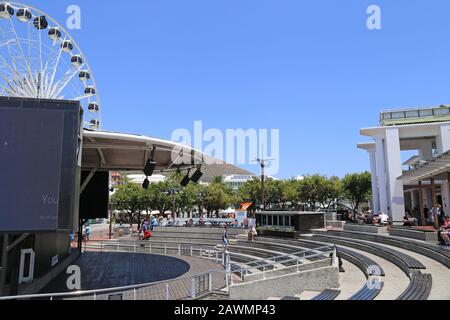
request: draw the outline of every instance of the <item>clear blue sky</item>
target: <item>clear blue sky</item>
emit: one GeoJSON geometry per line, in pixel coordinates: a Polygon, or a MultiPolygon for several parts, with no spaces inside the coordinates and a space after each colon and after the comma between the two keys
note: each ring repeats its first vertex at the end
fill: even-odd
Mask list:
{"type": "MultiPolygon", "coordinates": [[[[368,154],[356,148],[356,144],[367,139],[359,136],[359,128],[377,125],[380,109],[450,103],[450,0],[421,1],[403,0],[306,0],[142,0],[138,1],[74,0],[29,1],[30,5],[38,7],[65,23],[67,5],[76,4],[82,8],[82,29],[71,32],[85,52],[98,83],[103,105],[103,129],[170,138],[173,129],[181,128],[192,129],[194,120],[202,120],[206,128],[280,128],[280,178],[302,174],[317,173],[341,176],[348,172],[368,170],[369,166],[368,154]],[[382,12],[382,30],[369,31],[366,26],[366,9],[371,4],[380,5],[382,12]]],[[[258,167],[248,166],[255,173],[258,167]]]]}

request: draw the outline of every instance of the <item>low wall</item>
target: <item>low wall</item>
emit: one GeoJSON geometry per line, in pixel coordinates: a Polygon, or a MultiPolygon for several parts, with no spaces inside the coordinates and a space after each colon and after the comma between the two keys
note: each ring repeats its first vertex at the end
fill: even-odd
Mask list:
{"type": "Polygon", "coordinates": [[[244,282],[249,282],[261,280],[285,275],[290,274],[298,270],[299,272],[308,271],[315,269],[327,267],[331,266],[331,259],[327,259],[319,261],[302,264],[297,267],[296,265],[279,269],[272,270],[266,271],[264,275],[261,273],[250,274],[244,277],[244,282]]]}
{"type": "Polygon", "coordinates": [[[438,233],[436,232],[429,232],[417,230],[413,230],[398,228],[392,228],[388,231],[391,236],[395,236],[399,237],[408,238],[419,240],[436,243],[438,242],[438,233]]]}
{"type": "Polygon", "coordinates": [[[272,297],[277,297],[292,296],[300,294],[304,291],[315,291],[319,292],[325,290],[335,288],[339,288],[339,271],[337,266],[331,266],[313,270],[305,271],[298,273],[276,277],[269,279],[255,281],[237,284],[230,287],[230,300],[263,300],[272,297]]]}
{"type": "Polygon", "coordinates": [[[345,224],[344,227],[344,231],[348,231],[361,232],[377,234],[387,234],[387,228],[383,227],[369,225],[349,224],[345,224]]]}
{"type": "MultiPolygon", "coordinates": [[[[193,233],[214,234],[222,234],[224,229],[220,228],[208,227],[155,227],[153,232],[162,233],[193,233]]],[[[230,235],[247,234],[247,229],[228,228],[227,232],[230,235]]]]}

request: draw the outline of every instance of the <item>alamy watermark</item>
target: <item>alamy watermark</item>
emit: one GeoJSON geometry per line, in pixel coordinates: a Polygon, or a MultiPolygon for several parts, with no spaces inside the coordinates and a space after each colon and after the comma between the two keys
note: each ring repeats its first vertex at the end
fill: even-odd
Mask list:
{"type": "Polygon", "coordinates": [[[368,29],[371,30],[380,30],[382,29],[381,16],[381,10],[380,6],[376,5],[370,5],[367,9],[366,13],[370,16],[367,18],[366,24],[368,29]]]}
{"type": "MultiPolygon", "coordinates": [[[[202,163],[209,164],[223,164],[224,162],[235,165],[252,165],[257,163],[257,159],[272,159],[267,162],[266,171],[266,175],[277,175],[280,165],[280,129],[226,129],[225,131],[215,128],[204,129],[202,121],[195,121],[193,131],[183,128],[177,129],[172,133],[171,140],[182,144],[190,146],[207,156],[202,159],[202,163]]],[[[190,154],[183,154],[182,147],[181,149],[174,152],[172,161],[177,165],[190,163],[192,159],[190,154]]]]}
{"type": "Polygon", "coordinates": [[[77,5],[71,5],[67,8],[66,12],[69,16],[66,21],[66,25],[67,29],[72,30],[80,30],[81,28],[81,8],[77,5]]]}

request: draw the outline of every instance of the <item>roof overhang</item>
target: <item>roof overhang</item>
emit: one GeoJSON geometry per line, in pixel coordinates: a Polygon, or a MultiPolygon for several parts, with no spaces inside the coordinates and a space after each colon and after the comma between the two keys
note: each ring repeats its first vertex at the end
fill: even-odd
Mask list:
{"type": "Polygon", "coordinates": [[[200,152],[186,145],[145,136],[110,132],[84,130],[83,136],[82,165],[83,170],[118,171],[142,171],[149,159],[153,159],[156,163],[155,172],[162,172],[183,169],[195,168],[203,163],[203,154],[200,152]]]}
{"type": "Polygon", "coordinates": [[[373,142],[367,142],[365,143],[359,143],[357,146],[358,149],[360,149],[368,151],[368,152],[373,151],[376,149],[376,144],[373,142]]]}
{"type": "Polygon", "coordinates": [[[412,184],[416,184],[421,181],[437,177],[445,173],[450,172],[450,151],[424,163],[420,166],[413,170],[407,172],[402,176],[400,178],[405,185],[412,184]]]}
{"type": "Polygon", "coordinates": [[[400,138],[413,138],[422,137],[420,138],[428,137],[432,137],[438,135],[441,127],[445,125],[450,125],[450,122],[432,122],[434,123],[404,125],[390,126],[375,127],[369,128],[364,128],[359,131],[362,136],[374,137],[384,135],[385,131],[389,129],[399,129],[400,138]]]}

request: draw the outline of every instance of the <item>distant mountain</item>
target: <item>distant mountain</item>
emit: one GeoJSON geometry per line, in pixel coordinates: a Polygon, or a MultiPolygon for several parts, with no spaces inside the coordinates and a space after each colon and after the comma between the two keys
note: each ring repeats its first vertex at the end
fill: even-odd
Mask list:
{"type": "Polygon", "coordinates": [[[236,174],[237,175],[255,175],[255,174],[247,170],[240,168],[236,166],[224,163],[225,164],[219,164],[203,165],[201,170],[204,174],[201,180],[203,182],[207,183],[211,183],[215,177],[219,176],[236,174]]]}

